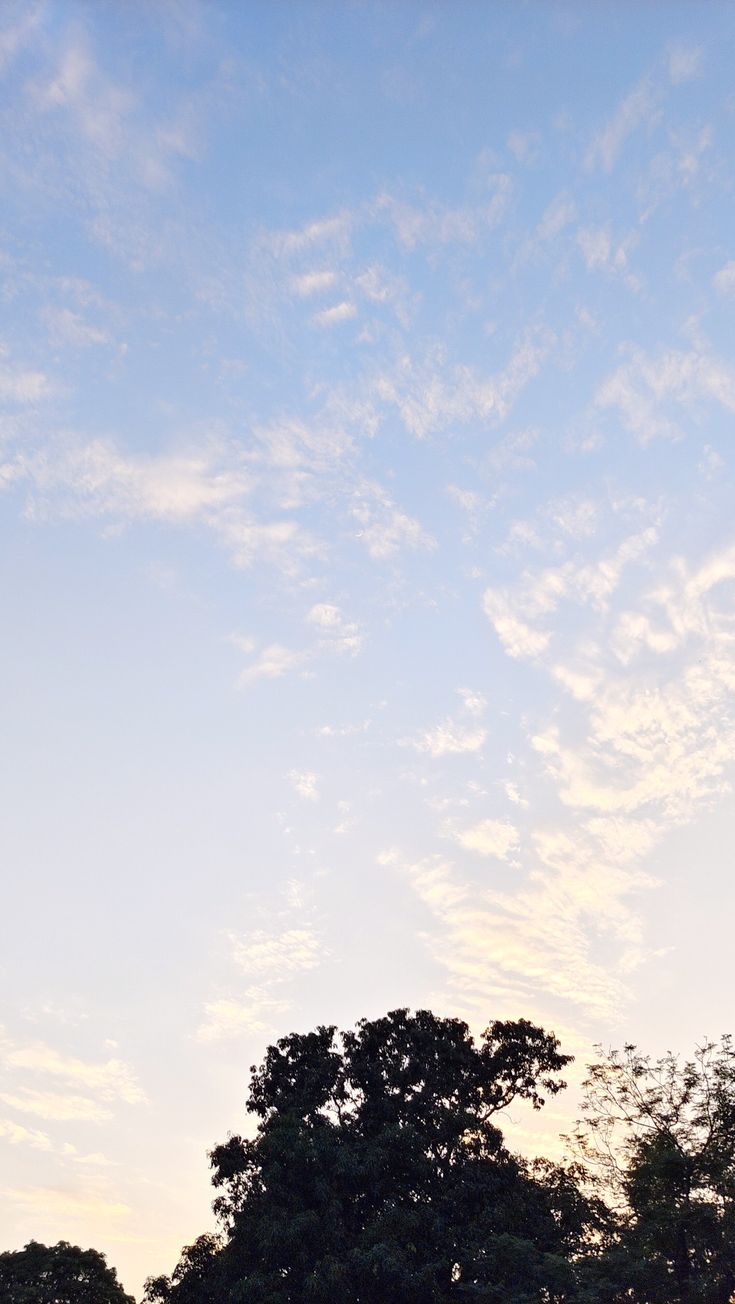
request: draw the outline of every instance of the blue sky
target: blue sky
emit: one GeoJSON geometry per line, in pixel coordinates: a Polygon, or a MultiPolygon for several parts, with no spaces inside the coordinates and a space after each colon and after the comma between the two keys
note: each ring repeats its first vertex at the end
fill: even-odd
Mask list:
{"type": "MultiPolygon", "coordinates": [[[[479,1030],[489,1018],[526,1015],[555,1028],[582,1063],[594,1040],[679,1050],[731,1028],[730,967],[735,555],[732,426],[735,411],[732,67],[735,20],[732,4],[170,3],[4,4],[0,21],[1,124],[0,528],[3,862],[0,1069],[1,1214],[6,1246],[62,1237],[105,1249],[130,1289],[173,1264],[178,1247],[210,1224],[206,1148],[242,1124],[248,1068],[282,1032],[418,1004],[466,1017],[479,1030]]],[[[543,1136],[509,1122],[511,1145],[552,1148],[573,1113],[572,1096],[548,1110],[543,1136]]]]}

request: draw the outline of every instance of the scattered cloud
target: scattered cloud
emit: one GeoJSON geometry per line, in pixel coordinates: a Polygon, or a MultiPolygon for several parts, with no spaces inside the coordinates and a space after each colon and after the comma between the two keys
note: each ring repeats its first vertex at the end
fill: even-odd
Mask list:
{"type": "Polygon", "coordinates": [[[330,953],[312,919],[301,882],[291,881],[285,887],[285,908],[279,912],[274,925],[254,929],[244,934],[227,933],[231,958],[236,969],[251,981],[245,989],[235,994],[230,993],[204,1003],[204,1018],[195,1035],[198,1041],[206,1043],[272,1032],[274,1025],[293,1007],[295,982],[324,963],[330,953]]]}
{"type": "MultiPolygon", "coordinates": [[[[0,1066],[5,1084],[0,1093],[0,1100],[13,1111],[50,1121],[82,1121],[100,1123],[112,1118],[117,1104],[138,1105],[146,1102],[146,1096],[132,1067],[121,1059],[88,1060],[68,1055],[41,1041],[19,1042],[4,1034],[0,1038],[0,1066]],[[63,1084],[63,1089],[46,1085],[49,1078],[63,1084]]],[[[48,1149],[44,1134],[7,1121],[0,1125],[0,1134],[12,1142],[26,1141],[36,1148],[48,1149]]]]}
{"type": "Polygon", "coordinates": [[[49,1136],[44,1132],[34,1129],[30,1129],[9,1119],[0,1119],[0,1137],[12,1145],[25,1144],[37,1149],[47,1151],[53,1149],[53,1144],[49,1136]]]}
{"type": "Polygon", "coordinates": [[[71,1084],[92,1091],[105,1101],[121,1100],[130,1104],[137,1104],[145,1101],[146,1097],[131,1066],[118,1059],[95,1062],[62,1055],[55,1049],[42,1042],[34,1042],[23,1045],[7,1045],[3,1047],[2,1062],[5,1067],[14,1070],[28,1070],[35,1074],[58,1077],[71,1084]]]}
{"type": "Polygon", "coordinates": [[[258,1035],[271,1031],[273,1020],[288,1010],[289,1002],[275,997],[257,987],[249,987],[241,998],[225,998],[203,1003],[204,1018],[196,1033],[196,1039],[201,1043],[217,1042],[247,1035],[258,1035]]]}
{"type": "Polygon", "coordinates": [[[348,210],[343,210],[338,213],[311,221],[299,228],[290,231],[265,233],[261,236],[261,243],[279,258],[290,258],[319,246],[332,245],[342,250],[348,245],[356,221],[355,215],[348,210]]]}
{"type": "Polygon", "coordinates": [[[304,661],[304,653],[287,648],[277,643],[272,643],[265,647],[254,661],[240,672],[237,683],[241,687],[246,687],[261,678],[272,679],[278,679],[299,667],[304,661]]]}
{"type": "Polygon", "coordinates": [[[549,649],[553,631],[547,627],[548,621],[562,602],[568,601],[604,612],[618,587],[625,568],[642,558],[658,540],[657,528],[651,526],[624,539],[613,552],[595,562],[568,561],[559,566],[524,572],[518,584],[511,589],[486,589],[483,598],[483,607],[506,651],[514,658],[538,658],[549,649]],[[538,621],[544,622],[539,629],[538,621]]]}
{"type": "Polygon", "coordinates": [[[333,604],[325,603],[314,604],[308,613],[307,618],[311,623],[315,624],[324,629],[332,630],[341,628],[342,620],[340,609],[333,604]]]}
{"type": "Polygon", "coordinates": [[[6,23],[0,30],[0,72],[4,73],[13,61],[28,44],[40,28],[45,8],[43,3],[31,4],[24,6],[17,20],[6,23]]]}
{"type": "Polygon", "coordinates": [[[363,641],[362,631],[356,622],[346,620],[338,606],[330,603],[317,603],[312,606],[307,614],[306,620],[319,631],[321,644],[326,650],[340,654],[356,655],[360,651],[363,641]]]}
{"type": "Polygon", "coordinates": [[[243,498],[249,492],[251,481],[245,468],[221,465],[221,451],[216,448],[189,454],[131,455],[118,450],[113,443],[99,439],[85,444],[68,444],[55,462],[38,457],[27,462],[27,472],[36,490],[46,498],[59,492],[63,512],[70,514],[108,514],[126,519],[151,518],[174,523],[199,519],[243,498]]]}
{"type": "Polygon", "coordinates": [[[392,375],[383,375],[375,384],[375,394],[384,403],[395,406],[408,432],[421,440],[454,425],[465,425],[470,422],[493,425],[507,418],[518,396],[538,373],[552,350],[555,338],[548,332],[531,332],[517,345],[504,367],[494,374],[484,375],[465,365],[448,366],[442,349],[435,350],[423,364],[417,364],[408,356],[403,357],[392,375]]]}
{"type": "Polygon", "coordinates": [[[405,861],[397,850],[382,855],[381,860],[405,874],[434,923],[426,938],[432,954],[448,976],[453,1005],[475,1020],[486,1020],[489,1001],[501,1017],[523,1008],[532,1016],[543,992],[547,1011],[551,1000],[564,1002],[597,1021],[613,1019],[628,994],[623,975],[594,960],[586,920],[605,918],[603,900],[617,902],[620,881],[611,884],[602,871],[586,863],[581,875],[577,853],[572,867],[542,870],[526,887],[506,893],[461,880],[451,863],[435,856],[414,863],[405,861]]]}
{"type": "Polygon", "coordinates": [[[515,613],[512,602],[503,592],[487,589],[483,601],[484,609],[507,653],[513,658],[536,658],[547,650],[551,637],[550,633],[533,628],[528,622],[519,618],[515,613]]]}
{"type": "Polygon", "coordinates": [[[336,273],[329,269],[323,269],[302,273],[293,279],[292,284],[295,294],[301,297],[308,297],[325,292],[333,287],[337,279],[336,273]]]}
{"type": "Polygon", "coordinates": [[[671,47],[668,53],[668,72],[672,84],[678,85],[702,76],[704,60],[702,47],[698,46],[678,44],[671,47]]]}
{"type": "Polygon", "coordinates": [[[661,94],[651,77],[645,77],[623,98],[605,126],[595,136],[588,152],[588,166],[600,167],[606,172],[612,171],[625,143],[632,134],[642,127],[651,127],[659,118],[661,94]]]}
{"type": "Polygon", "coordinates": [[[495,819],[485,819],[470,827],[457,831],[453,835],[456,842],[464,849],[476,852],[480,855],[505,860],[520,847],[518,830],[507,821],[495,819]]]}
{"type": "Polygon", "coordinates": [[[327,328],[335,326],[354,318],[358,314],[354,303],[347,300],[343,300],[338,303],[322,310],[313,315],[312,321],[316,326],[327,328]]]}
{"type": "Polygon", "coordinates": [[[42,311],[42,319],[49,333],[53,345],[64,347],[82,348],[98,345],[110,345],[113,341],[106,330],[87,321],[78,313],[68,308],[48,307],[42,311]]]}
{"type": "Polygon", "coordinates": [[[388,493],[376,482],[364,481],[354,491],[350,514],[359,527],[355,536],[362,541],[371,557],[378,561],[385,561],[394,557],[404,548],[412,549],[433,550],[436,546],[436,540],[423,527],[419,521],[399,508],[388,493]]]}
{"type": "Polygon", "coordinates": [[[378,196],[374,206],[375,215],[383,215],[391,225],[401,246],[408,252],[418,247],[431,247],[457,243],[471,245],[498,225],[506,214],[513,191],[513,182],[508,174],[500,172],[488,175],[486,184],[490,193],[486,202],[453,208],[432,200],[420,205],[397,198],[386,192],[378,196]]]}
{"type": "Polygon", "coordinates": [[[534,162],[538,157],[541,140],[540,132],[513,130],[509,135],[507,141],[508,148],[518,163],[527,164],[534,162]]]}
{"type": "Polygon", "coordinates": [[[282,980],[295,974],[316,968],[323,959],[324,949],[320,938],[312,927],[292,927],[276,933],[256,930],[242,937],[230,935],[233,958],[239,970],[260,980],[282,980]]]}
{"type": "Polygon", "coordinates": [[[311,771],[305,771],[291,770],[288,776],[291,783],[297,794],[302,798],[309,801],[317,801],[319,798],[319,792],[318,785],[319,779],[317,774],[311,771]]]}
{"type": "Polygon", "coordinates": [[[637,242],[637,236],[634,232],[625,240],[615,245],[608,227],[585,227],[577,231],[577,242],[588,270],[593,271],[597,270],[625,276],[627,284],[634,289],[639,288],[639,280],[628,272],[629,252],[637,242]]]}
{"type": "Polygon", "coordinates": [[[529,803],[527,799],[523,797],[518,785],[510,781],[506,781],[503,785],[503,789],[509,801],[518,806],[523,807],[528,807],[529,803]]]}
{"type": "Polygon", "coordinates": [[[537,241],[546,242],[555,239],[567,227],[573,223],[577,216],[577,206],[573,198],[566,192],[560,192],[551,202],[545,210],[535,231],[535,237],[537,241]]]}
{"type": "Polygon", "coordinates": [[[613,408],[618,410],[625,426],[644,444],[655,438],[680,439],[684,434],[679,410],[689,408],[699,400],[715,401],[729,411],[735,411],[735,370],[725,361],[701,349],[673,350],[652,357],[641,350],[635,349],[630,352],[630,358],[606,378],[597,391],[596,404],[603,409],[613,408]]]}
{"type": "Polygon", "coordinates": [[[458,693],[462,701],[463,709],[469,714],[475,716],[481,716],[485,711],[487,707],[487,699],[482,693],[466,688],[459,688],[458,693]]]}
{"type": "Polygon", "coordinates": [[[723,295],[727,296],[735,294],[735,260],[728,260],[713,277],[713,283],[718,292],[723,295]]]}
{"type": "Polygon", "coordinates": [[[479,752],[485,744],[488,732],[480,726],[466,726],[447,719],[413,739],[404,740],[404,745],[409,744],[419,751],[424,752],[436,759],[444,756],[479,752]]]}
{"type": "Polygon", "coordinates": [[[103,1222],[129,1217],[133,1209],[125,1202],[102,1196],[99,1191],[92,1191],[87,1194],[66,1189],[40,1186],[23,1187],[0,1188],[0,1196],[4,1196],[14,1208],[18,1206],[31,1212],[36,1218],[49,1217],[56,1219],[80,1219],[87,1225],[90,1219],[99,1219],[103,1222]]]}
{"type": "Polygon", "coordinates": [[[21,405],[33,405],[55,394],[56,387],[47,375],[40,371],[20,368],[10,364],[8,350],[0,345],[0,402],[21,405]]]}
{"type": "Polygon", "coordinates": [[[0,1101],[19,1112],[36,1116],[51,1121],[67,1121],[74,1120],[99,1123],[112,1119],[113,1111],[98,1100],[74,1094],[39,1090],[34,1088],[21,1088],[14,1092],[0,1092],[0,1101]]]}

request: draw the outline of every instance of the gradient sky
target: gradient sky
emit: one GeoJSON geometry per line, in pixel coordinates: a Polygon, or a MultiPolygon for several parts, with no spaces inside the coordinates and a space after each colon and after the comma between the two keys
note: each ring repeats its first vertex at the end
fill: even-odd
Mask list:
{"type": "MultiPolygon", "coordinates": [[[[173,1265],[179,1247],[212,1224],[206,1148],[241,1126],[249,1066],[284,1032],[421,1004],[471,1020],[527,1015],[555,1029],[583,1062],[593,1041],[688,1051],[696,1039],[732,1029],[735,513],[732,428],[735,419],[734,6],[729,3],[312,2],[6,3],[0,14],[1,131],[0,526],[3,880],[0,1059],[0,1249],[62,1237],[106,1250],[129,1289],[173,1265]]],[[[549,1142],[570,1121],[570,1097],[548,1109],[549,1142]]],[[[524,1145],[525,1124],[509,1122],[509,1144],[524,1145]]]]}

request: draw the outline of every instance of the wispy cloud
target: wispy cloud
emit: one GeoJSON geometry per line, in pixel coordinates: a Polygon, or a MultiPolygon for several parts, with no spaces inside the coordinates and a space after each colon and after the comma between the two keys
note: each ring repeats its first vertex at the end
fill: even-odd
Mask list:
{"type": "Polygon", "coordinates": [[[571,602],[605,612],[618,586],[625,568],[643,557],[656,543],[659,534],[654,526],[626,537],[614,551],[596,561],[569,561],[558,566],[525,572],[513,589],[488,588],[483,595],[484,609],[506,651],[514,658],[539,658],[549,649],[554,634],[548,622],[562,602],[571,602]]]}
{"type": "Polygon", "coordinates": [[[335,214],[312,220],[301,227],[290,231],[263,233],[260,241],[278,256],[288,258],[319,246],[330,245],[344,247],[349,243],[356,216],[347,209],[335,214]]]}
{"type": "Polygon", "coordinates": [[[680,438],[685,431],[674,414],[677,409],[689,407],[697,401],[711,400],[720,404],[729,411],[735,411],[735,369],[727,362],[702,349],[673,350],[654,356],[637,349],[631,351],[631,357],[606,378],[597,390],[596,403],[600,409],[616,408],[619,412],[626,427],[644,443],[656,438],[680,438]]]}
{"type": "Polygon", "coordinates": [[[289,1001],[278,998],[258,987],[249,987],[242,996],[223,998],[205,1002],[203,1006],[204,1018],[196,1033],[197,1041],[204,1043],[218,1042],[248,1035],[256,1035],[270,1031],[274,1019],[289,1009],[289,1001]]]}
{"type": "Polygon", "coordinates": [[[1,1119],[0,1124],[0,1137],[12,1145],[25,1144],[37,1149],[47,1151],[53,1149],[53,1143],[47,1134],[36,1129],[29,1129],[23,1125],[7,1119],[1,1119]]]}
{"type": "Polygon", "coordinates": [[[110,1101],[118,1099],[130,1104],[145,1102],[145,1095],[130,1065],[116,1058],[95,1062],[64,1055],[41,1041],[20,1045],[7,1045],[3,1048],[2,1061],[5,1067],[14,1070],[28,1070],[35,1074],[61,1078],[66,1082],[95,1092],[101,1099],[110,1101]]]}
{"type": "Polygon", "coordinates": [[[612,888],[600,870],[580,876],[577,864],[568,872],[542,873],[536,882],[511,894],[482,888],[459,877],[451,864],[435,856],[412,864],[393,851],[380,858],[406,875],[434,922],[426,939],[436,960],[447,973],[454,1006],[464,1009],[473,1019],[486,1019],[489,1006],[501,1013],[536,1009],[540,993],[599,1019],[612,1019],[626,996],[626,985],[621,975],[595,961],[585,920],[593,911],[600,916],[600,898],[594,895],[601,890],[607,902],[620,888],[612,888]]]}
{"type": "Polygon", "coordinates": [[[437,349],[424,363],[416,364],[408,357],[402,358],[393,375],[384,375],[375,383],[375,392],[382,402],[395,405],[407,430],[417,438],[425,438],[452,425],[473,422],[494,425],[507,417],[520,393],[539,372],[554,345],[554,337],[548,332],[530,333],[518,343],[502,370],[486,376],[469,367],[462,365],[448,366],[442,349],[437,349]]]}
{"type": "Polygon", "coordinates": [[[551,727],[533,741],[558,785],[561,801],[572,807],[606,815],[656,815],[663,829],[673,822],[690,819],[701,805],[727,790],[726,770],[735,755],[735,733],[729,728],[727,706],[732,689],[729,618],[717,597],[735,576],[735,553],[731,547],[714,554],[693,572],[674,564],[669,581],[643,597],[639,610],[622,611],[612,631],[612,642],[621,670],[611,666],[601,652],[587,653],[580,676],[571,665],[568,683],[575,698],[588,706],[588,745],[582,748],[563,743],[558,727],[551,727]],[[644,653],[657,657],[656,682],[635,666],[644,653]]]}
{"type": "Polygon", "coordinates": [[[577,243],[588,270],[623,276],[628,286],[635,290],[640,288],[640,280],[629,271],[629,255],[638,238],[636,233],[632,233],[625,239],[617,243],[613,239],[608,227],[583,227],[577,231],[577,243]]]}
{"type": "MultiPolygon", "coordinates": [[[[294,982],[322,965],[330,954],[298,882],[286,884],[283,906],[271,918],[269,927],[256,928],[242,934],[229,932],[227,936],[232,965],[250,981],[244,990],[229,993],[203,1003],[204,1018],[195,1034],[198,1041],[208,1043],[272,1031],[274,1024],[294,1006],[294,982]]],[[[317,776],[308,774],[295,776],[310,785],[317,776]]]]}
{"type": "Polygon", "coordinates": [[[669,49],[667,59],[669,76],[672,84],[678,85],[697,78],[702,75],[704,64],[704,52],[701,46],[688,44],[676,44],[669,49]]]}
{"type": "Polygon", "coordinates": [[[210,515],[243,498],[249,492],[251,481],[244,466],[222,464],[223,450],[216,448],[190,453],[134,456],[119,449],[110,441],[96,440],[85,444],[71,443],[59,450],[56,462],[42,455],[24,462],[26,472],[34,488],[49,502],[55,499],[64,514],[112,515],[124,519],[151,518],[175,523],[200,519],[217,520],[210,515]]]}
{"type": "Polygon", "coordinates": [[[319,797],[318,780],[318,775],[312,771],[305,771],[293,770],[289,772],[289,779],[296,793],[303,799],[310,801],[317,801],[319,797]]]}
{"type": "Polygon", "coordinates": [[[261,981],[272,980],[280,981],[295,974],[316,968],[323,961],[324,949],[322,941],[312,927],[291,927],[279,932],[256,930],[243,936],[231,935],[232,953],[234,962],[242,972],[261,981]]]}
{"type": "Polygon", "coordinates": [[[713,283],[715,287],[720,294],[727,295],[735,294],[735,260],[729,260],[720,268],[713,278],[713,283]]]}
{"type": "Polygon", "coordinates": [[[567,192],[560,192],[546,208],[536,229],[535,234],[536,240],[544,242],[554,239],[577,218],[577,206],[573,198],[567,192]]]}
{"type": "Polygon", "coordinates": [[[626,141],[639,128],[652,126],[659,116],[660,110],[661,92],[652,77],[644,77],[621,101],[604,127],[595,136],[588,152],[588,163],[590,167],[598,166],[608,173],[612,170],[626,141]]]}
{"type": "Polygon", "coordinates": [[[34,404],[53,395],[57,387],[47,375],[41,371],[26,369],[13,365],[9,360],[8,350],[4,346],[0,346],[0,401],[18,405],[34,404]]]}
{"type": "Polygon", "coordinates": [[[424,752],[434,758],[438,758],[448,755],[475,753],[481,750],[487,738],[487,731],[479,726],[468,726],[459,724],[449,718],[411,740],[406,740],[420,752],[424,752]]]}
{"type": "Polygon", "coordinates": [[[45,8],[43,3],[23,5],[8,5],[4,13],[14,16],[0,28],[0,72],[4,72],[14,60],[32,40],[41,27],[45,8]],[[17,20],[13,14],[13,9],[18,14],[17,20]]]}
{"type": "Polygon", "coordinates": [[[513,190],[512,180],[507,173],[490,173],[487,179],[487,187],[490,193],[487,201],[453,208],[431,200],[421,205],[397,198],[386,191],[375,200],[375,213],[385,216],[392,226],[401,245],[408,250],[421,246],[438,246],[455,243],[472,244],[501,221],[507,210],[513,190]]]}
{"type": "Polygon", "coordinates": [[[357,622],[346,619],[338,606],[332,603],[316,603],[307,612],[307,622],[319,632],[320,644],[327,651],[342,654],[355,655],[360,651],[363,641],[363,634],[357,622]]]}
{"type": "Polygon", "coordinates": [[[413,737],[401,740],[401,745],[409,746],[436,759],[444,756],[477,753],[481,751],[487,739],[487,730],[479,722],[487,707],[486,698],[481,694],[468,689],[460,689],[457,694],[461,697],[464,719],[458,719],[448,716],[437,724],[413,737]]]}
{"type": "Polygon", "coordinates": [[[6,1105],[24,1114],[29,1114],[51,1121],[82,1121],[98,1123],[105,1122],[113,1117],[112,1109],[98,1100],[88,1096],[23,1087],[13,1092],[0,1092],[0,1100],[6,1105]]]}
{"type": "Polygon", "coordinates": [[[113,342],[109,334],[106,330],[87,321],[78,313],[69,308],[53,307],[49,306],[42,311],[42,318],[49,332],[52,342],[57,346],[79,348],[84,348],[92,346],[109,345],[113,342]]]}
{"type": "Polygon", "coordinates": [[[371,557],[379,561],[385,561],[394,557],[404,548],[412,549],[433,550],[437,542],[418,520],[399,508],[389,494],[377,483],[370,481],[361,481],[353,491],[350,513],[357,526],[356,537],[362,541],[371,557]]]}
{"type": "Polygon", "coordinates": [[[357,315],[357,310],[354,304],[346,299],[323,309],[313,315],[312,321],[316,326],[324,328],[334,327],[352,319],[357,315]]]}
{"type": "Polygon", "coordinates": [[[322,293],[332,288],[337,278],[336,273],[329,269],[322,269],[305,272],[295,277],[292,282],[293,291],[300,297],[308,297],[322,293]]]}
{"type": "Polygon", "coordinates": [[[453,838],[463,849],[475,852],[480,855],[505,860],[520,847],[518,830],[506,820],[485,819],[472,826],[454,831],[453,838]]]}
{"type": "MultiPolygon", "coordinates": [[[[118,1105],[139,1105],[146,1102],[146,1096],[131,1065],[121,1059],[89,1060],[66,1054],[42,1041],[21,1042],[4,1035],[0,1039],[0,1063],[4,1084],[0,1099],[5,1105],[21,1114],[41,1118],[50,1122],[71,1121],[104,1122],[112,1118],[118,1105]],[[48,1086],[48,1079],[63,1086],[48,1086]]],[[[11,1123],[2,1123],[0,1133],[12,1142],[25,1141],[38,1148],[47,1148],[45,1135],[11,1123]]]]}
{"type": "Polygon", "coordinates": [[[238,678],[238,686],[246,687],[259,679],[278,679],[289,673],[300,666],[303,662],[305,654],[301,651],[289,649],[277,643],[272,643],[263,648],[255,660],[241,671],[238,678]]]}
{"type": "Polygon", "coordinates": [[[105,1198],[97,1191],[92,1191],[87,1194],[54,1187],[30,1186],[26,1187],[3,1187],[0,1193],[15,1206],[29,1211],[37,1218],[46,1217],[81,1220],[88,1223],[91,1218],[100,1219],[103,1223],[128,1217],[133,1212],[130,1205],[109,1195],[105,1198]]]}

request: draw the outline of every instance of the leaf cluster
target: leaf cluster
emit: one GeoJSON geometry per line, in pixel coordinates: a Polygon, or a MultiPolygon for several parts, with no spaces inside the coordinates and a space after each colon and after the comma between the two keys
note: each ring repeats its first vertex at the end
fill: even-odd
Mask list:
{"type": "Polygon", "coordinates": [[[117,1278],[115,1269],[107,1265],[104,1255],[93,1249],[84,1250],[62,1240],[53,1246],[47,1246],[32,1240],[21,1251],[11,1251],[0,1254],[0,1304],[134,1304],[133,1298],[125,1293],[117,1278]]]}

